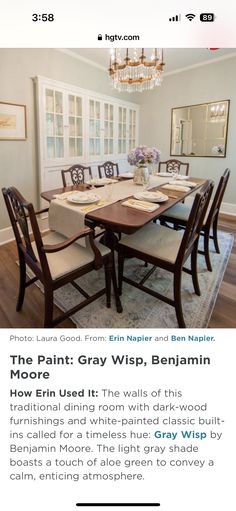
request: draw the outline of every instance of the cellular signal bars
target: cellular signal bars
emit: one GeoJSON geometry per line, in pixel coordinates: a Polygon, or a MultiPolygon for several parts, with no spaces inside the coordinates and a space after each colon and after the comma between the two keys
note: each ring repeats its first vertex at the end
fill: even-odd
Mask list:
{"type": "Polygon", "coordinates": [[[180,21],[181,19],[181,15],[179,14],[177,15],[170,18],[169,17],[169,21],[180,21]]]}

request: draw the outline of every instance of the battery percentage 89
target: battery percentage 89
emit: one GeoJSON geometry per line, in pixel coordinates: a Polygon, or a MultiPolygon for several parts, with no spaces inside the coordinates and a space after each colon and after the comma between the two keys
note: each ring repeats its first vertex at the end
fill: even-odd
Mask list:
{"type": "Polygon", "coordinates": [[[214,13],[201,13],[200,16],[200,21],[205,22],[213,22],[215,20],[215,16],[214,13]]]}

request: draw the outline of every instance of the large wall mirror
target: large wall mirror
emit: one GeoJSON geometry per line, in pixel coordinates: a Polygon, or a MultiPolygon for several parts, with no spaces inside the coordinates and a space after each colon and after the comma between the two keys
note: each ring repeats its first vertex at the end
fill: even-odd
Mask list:
{"type": "Polygon", "coordinates": [[[229,110],[229,100],[172,108],[171,124],[171,147],[170,152],[171,156],[206,157],[226,157],[226,152],[227,134],[229,110]]]}

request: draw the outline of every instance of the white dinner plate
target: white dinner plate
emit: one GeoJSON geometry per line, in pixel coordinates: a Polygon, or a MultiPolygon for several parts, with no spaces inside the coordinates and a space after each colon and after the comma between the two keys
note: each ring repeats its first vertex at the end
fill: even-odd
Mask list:
{"type": "Polygon", "coordinates": [[[156,174],[156,177],[171,177],[172,173],[170,172],[160,172],[156,174]]]}
{"type": "Polygon", "coordinates": [[[144,200],[150,202],[154,202],[154,203],[158,202],[158,203],[167,201],[169,197],[161,192],[150,192],[146,191],[142,192],[141,192],[134,195],[135,198],[139,200],[144,200]]]}
{"type": "Polygon", "coordinates": [[[78,192],[74,194],[69,196],[67,199],[67,201],[71,203],[86,204],[90,204],[99,202],[100,198],[101,197],[95,194],[91,194],[84,192],[78,192]]]}
{"type": "Polygon", "coordinates": [[[131,172],[126,172],[128,173],[124,173],[120,174],[120,177],[130,179],[134,177],[134,174],[131,172]]]}
{"type": "Polygon", "coordinates": [[[188,176],[179,174],[175,176],[175,179],[178,180],[185,180],[189,179],[190,176],[188,176]]]}

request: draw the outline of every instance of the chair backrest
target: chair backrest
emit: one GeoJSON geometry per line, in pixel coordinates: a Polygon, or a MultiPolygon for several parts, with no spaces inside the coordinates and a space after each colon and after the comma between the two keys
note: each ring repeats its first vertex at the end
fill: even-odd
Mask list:
{"type": "Polygon", "coordinates": [[[85,181],[85,173],[87,170],[90,180],[92,177],[92,171],[90,166],[87,167],[81,164],[76,164],[69,168],[69,169],[61,171],[63,186],[66,187],[66,186],[71,184],[76,185],[83,184],[85,181]],[[69,177],[69,182],[67,181],[66,177],[69,177]]]}
{"type": "Polygon", "coordinates": [[[110,161],[106,161],[108,162],[104,162],[102,165],[98,165],[98,168],[99,178],[103,178],[103,173],[105,177],[109,178],[120,175],[119,174],[119,168],[117,163],[114,163],[110,161]]]}
{"type": "Polygon", "coordinates": [[[17,245],[19,255],[23,254],[26,262],[37,275],[41,273],[50,277],[50,273],[46,256],[41,250],[43,243],[36,216],[33,205],[32,203],[27,202],[17,189],[13,187],[8,188],[3,188],[2,191],[14,233],[17,245]],[[35,242],[38,252],[39,262],[38,260],[32,246],[31,236],[35,242]],[[29,235],[32,230],[32,236],[29,235]]]}
{"type": "Polygon", "coordinates": [[[162,166],[165,165],[165,172],[173,173],[178,173],[178,174],[182,172],[186,174],[184,175],[188,175],[189,171],[189,163],[182,162],[179,160],[174,159],[170,159],[170,160],[159,162],[158,168],[158,172],[161,172],[162,166]]]}
{"type": "Polygon", "coordinates": [[[196,194],[190,213],[189,217],[176,260],[176,263],[181,265],[187,258],[191,252],[195,243],[199,237],[203,223],[205,215],[207,210],[214,186],[214,182],[210,180],[205,182],[200,191],[196,194]]]}
{"type": "Polygon", "coordinates": [[[221,177],[217,188],[207,217],[205,224],[207,226],[210,228],[216,217],[218,216],[220,208],[226,188],[230,175],[230,170],[227,168],[224,172],[224,173],[221,177]]]}

